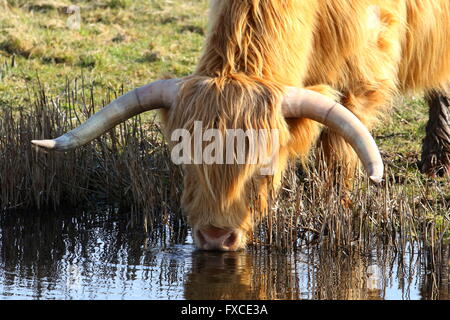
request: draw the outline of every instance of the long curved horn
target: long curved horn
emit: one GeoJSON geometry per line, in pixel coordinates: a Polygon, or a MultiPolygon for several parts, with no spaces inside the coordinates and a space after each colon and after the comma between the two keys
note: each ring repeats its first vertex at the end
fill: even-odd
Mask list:
{"type": "Polygon", "coordinates": [[[83,124],[58,138],[51,140],[32,140],[31,142],[36,145],[43,148],[61,151],[73,149],[82,146],[98,137],[118,124],[140,113],[151,110],[161,108],[170,108],[177,96],[179,79],[169,79],[156,81],[131,91],[118,98],[92,116],[83,124]]]}
{"type": "Polygon", "coordinates": [[[372,136],[364,125],[353,113],[343,106],[331,99],[314,91],[292,87],[288,87],[283,100],[282,109],[285,118],[308,118],[321,123],[329,127],[341,135],[353,148],[361,160],[372,181],[376,183],[380,183],[382,179],[384,167],[378,148],[372,136]]]}

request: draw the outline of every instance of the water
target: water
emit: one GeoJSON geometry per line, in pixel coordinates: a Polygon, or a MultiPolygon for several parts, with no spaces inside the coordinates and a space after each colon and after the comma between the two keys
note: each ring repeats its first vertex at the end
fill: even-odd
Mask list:
{"type": "Polygon", "coordinates": [[[74,213],[42,214],[17,212],[0,215],[0,299],[221,299],[449,299],[448,265],[441,268],[440,273],[430,269],[424,253],[419,253],[416,246],[406,245],[403,254],[377,246],[361,254],[348,255],[345,251],[334,253],[318,248],[312,248],[294,253],[284,253],[274,250],[252,250],[235,253],[201,252],[195,249],[188,234],[184,243],[170,246],[154,245],[144,232],[131,231],[127,229],[127,221],[119,215],[110,212],[96,213],[74,213]]]}

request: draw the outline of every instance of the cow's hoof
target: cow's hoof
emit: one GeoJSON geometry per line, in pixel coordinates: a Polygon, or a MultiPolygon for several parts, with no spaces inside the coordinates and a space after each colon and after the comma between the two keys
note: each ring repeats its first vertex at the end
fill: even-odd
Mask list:
{"type": "Polygon", "coordinates": [[[450,163],[442,163],[434,161],[428,159],[422,162],[421,172],[432,178],[442,177],[446,177],[450,176],[450,163]]]}

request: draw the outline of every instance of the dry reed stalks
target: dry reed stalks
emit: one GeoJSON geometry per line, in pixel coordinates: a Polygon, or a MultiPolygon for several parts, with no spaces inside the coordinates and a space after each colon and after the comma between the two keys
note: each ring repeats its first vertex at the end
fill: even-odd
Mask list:
{"type": "MultiPolygon", "coordinates": [[[[175,225],[180,223],[178,206],[180,179],[179,169],[172,164],[158,125],[154,118],[145,122],[139,117],[130,120],[115,128],[89,145],[67,153],[48,153],[34,148],[29,144],[32,139],[58,136],[80,124],[97,109],[94,89],[78,79],[73,82],[67,81],[65,90],[61,95],[53,98],[48,97],[42,85],[38,83],[38,88],[30,91],[33,106],[25,108],[4,107],[0,111],[0,204],[1,210],[20,209],[55,210],[66,207],[84,207],[89,204],[101,205],[107,204],[130,211],[130,224],[143,220],[147,227],[163,224],[171,225],[172,220],[176,220],[175,225]]],[[[106,104],[120,93],[110,92],[101,104],[106,104]]]]}

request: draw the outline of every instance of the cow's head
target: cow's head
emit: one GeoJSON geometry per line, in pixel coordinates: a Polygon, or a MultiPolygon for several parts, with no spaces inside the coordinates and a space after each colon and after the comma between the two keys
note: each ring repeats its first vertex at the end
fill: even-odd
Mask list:
{"type": "Polygon", "coordinates": [[[252,207],[265,212],[267,195],[274,188],[280,179],[286,158],[283,154],[289,135],[285,118],[309,118],[324,124],[339,133],[352,145],[373,181],[380,182],[383,171],[383,164],[375,142],[363,124],[348,110],[331,99],[310,90],[282,86],[243,76],[235,75],[224,77],[212,78],[196,76],[179,79],[161,80],[136,89],[120,97],[94,115],[79,127],[54,140],[33,140],[34,145],[55,150],[68,150],[84,145],[125,120],[142,112],[154,109],[163,109],[166,127],[166,137],[169,141],[176,161],[183,157],[184,185],[182,205],[192,229],[196,244],[200,249],[233,251],[243,248],[247,241],[247,235],[257,217],[251,215],[252,207]],[[258,134],[262,128],[266,132],[256,139],[256,152],[252,152],[250,140],[247,135],[242,149],[237,143],[232,146],[226,143],[211,146],[212,139],[220,135],[226,140],[226,134],[229,129],[246,133],[249,129],[258,134]],[[190,148],[177,155],[180,139],[185,134],[191,137],[190,148]],[[196,125],[200,127],[201,142],[195,141],[196,125]]]}

